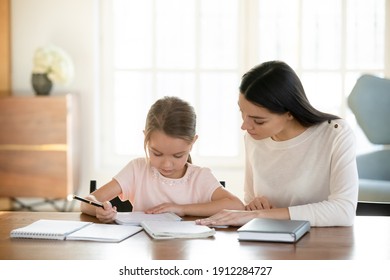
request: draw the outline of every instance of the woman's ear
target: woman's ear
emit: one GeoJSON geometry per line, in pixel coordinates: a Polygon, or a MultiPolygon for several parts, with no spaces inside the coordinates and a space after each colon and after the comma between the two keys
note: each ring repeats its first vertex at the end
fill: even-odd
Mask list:
{"type": "Polygon", "coordinates": [[[290,120],[294,119],[293,115],[288,111],[287,114],[287,119],[290,120]]]}

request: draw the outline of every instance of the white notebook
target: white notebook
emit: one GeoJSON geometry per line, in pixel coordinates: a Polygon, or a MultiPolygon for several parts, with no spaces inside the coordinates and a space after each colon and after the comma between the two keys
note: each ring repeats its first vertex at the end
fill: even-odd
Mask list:
{"type": "Polygon", "coordinates": [[[93,223],[90,222],[76,221],[64,220],[51,220],[41,219],[30,224],[30,225],[12,230],[10,234],[11,238],[19,238],[42,239],[48,239],[65,240],[66,236],[82,228],[93,223]]]}
{"type": "Polygon", "coordinates": [[[152,238],[157,239],[187,238],[204,238],[212,236],[215,234],[215,229],[207,227],[208,226],[198,225],[193,221],[145,221],[140,224],[144,229],[152,238]]]}
{"type": "Polygon", "coordinates": [[[138,226],[125,225],[105,224],[92,224],[70,234],[66,238],[66,240],[80,240],[89,241],[110,242],[119,242],[137,233],[142,230],[142,227],[138,226]]]}
{"type": "Polygon", "coordinates": [[[141,225],[141,222],[146,221],[179,221],[183,218],[173,213],[167,212],[168,213],[152,214],[147,214],[143,212],[139,211],[135,211],[133,212],[118,212],[117,215],[115,222],[118,224],[127,225],[137,225],[137,226],[141,225]]]}
{"type": "Polygon", "coordinates": [[[142,230],[142,227],[136,226],[130,226],[110,224],[100,224],[89,222],[61,220],[48,220],[42,219],[24,227],[15,229],[10,232],[11,238],[45,239],[66,240],[83,240],[88,241],[111,242],[119,242],[133,235],[142,230]]]}

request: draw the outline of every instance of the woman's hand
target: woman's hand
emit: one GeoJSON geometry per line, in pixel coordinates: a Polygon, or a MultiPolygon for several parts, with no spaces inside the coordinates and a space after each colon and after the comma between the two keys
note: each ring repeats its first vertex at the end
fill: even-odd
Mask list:
{"type": "Polygon", "coordinates": [[[258,210],[265,210],[272,209],[273,207],[270,203],[266,197],[262,196],[263,197],[257,197],[251,201],[248,205],[245,206],[245,210],[249,211],[258,210]]]}
{"type": "Polygon", "coordinates": [[[110,223],[114,221],[116,217],[117,213],[116,207],[112,207],[111,203],[108,201],[107,201],[103,203],[103,207],[105,208],[97,207],[96,208],[96,216],[99,220],[100,221],[104,223],[110,223]]]}
{"type": "Polygon", "coordinates": [[[184,206],[182,205],[171,203],[163,203],[161,204],[156,206],[148,209],[145,212],[145,213],[150,214],[155,214],[168,212],[172,212],[180,216],[184,216],[185,214],[184,210],[184,206]]]}
{"type": "Polygon", "coordinates": [[[218,213],[209,217],[204,219],[200,219],[196,220],[196,223],[200,225],[213,226],[220,226],[227,225],[236,226],[240,226],[257,217],[258,215],[257,211],[249,211],[227,210],[223,210],[218,213]]]}

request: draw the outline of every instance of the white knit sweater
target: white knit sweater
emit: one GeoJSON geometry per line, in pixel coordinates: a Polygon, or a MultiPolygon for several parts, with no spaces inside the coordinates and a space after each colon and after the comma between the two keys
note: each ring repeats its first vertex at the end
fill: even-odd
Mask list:
{"type": "Polygon", "coordinates": [[[291,219],[298,220],[309,220],[312,226],[349,226],[353,224],[356,208],[358,193],[358,176],[356,163],[355,136],[345,120],[339,119],[308,128],[305,132],[294,138],[286,141],[274,141],[270,138],[255,141],[250,135],[245,134],[246,159],[245,184],[245,202],[248,203],[257,196],[266,196],[275,208],[288,207],[291,219]]]}

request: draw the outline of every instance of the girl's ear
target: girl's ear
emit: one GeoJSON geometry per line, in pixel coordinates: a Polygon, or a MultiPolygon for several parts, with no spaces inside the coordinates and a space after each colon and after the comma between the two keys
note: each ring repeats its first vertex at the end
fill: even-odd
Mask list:
{"type": "Polygon", "coordinates": [[[192,150],[193,144],[197,141],[198,137],[198,135],[195,135],[193,139],[191,144],[189,145],[191,145],[190,150],[191,152],[192,150]]]}
{"type": "Polygon", "coordinates": [[[192,143],[193,144],[197,141],[198,137],[198,135],[195,135],[195,136],[192,143]]]}

